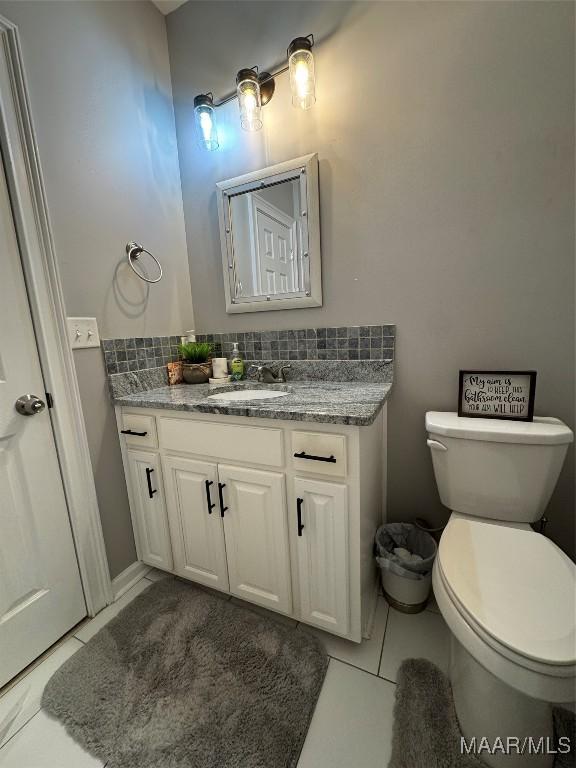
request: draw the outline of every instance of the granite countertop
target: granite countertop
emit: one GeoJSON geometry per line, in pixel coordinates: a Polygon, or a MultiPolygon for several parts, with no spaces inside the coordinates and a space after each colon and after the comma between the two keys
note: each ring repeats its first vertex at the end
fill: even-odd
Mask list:
{"type": "Polygon", "coordinates": [[[372,424],[390,393],[391,383],[296,381],[285,384],[269,385],[246,381],[224,386],[212,386],[208,384],[194,385],[183,384],[156,388],[132,394],[121,395],[114,398],[115,405],[225,415],[364,426],[372,424]],[[288,395],[274,399],[245,401],[210,400],[207,395],[241,389],[263,389],[287,391],[288,395]]]}

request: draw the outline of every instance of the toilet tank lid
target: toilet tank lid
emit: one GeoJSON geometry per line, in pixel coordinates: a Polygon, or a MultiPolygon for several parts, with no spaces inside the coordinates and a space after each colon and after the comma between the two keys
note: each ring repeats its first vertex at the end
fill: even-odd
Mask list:
{"type": "Polygon", "coordinates": [[[533,422],[527,422],[508,420],[461,417],[455,412],[433,412],[426,412],[426,428],[428,432],[443,436],[491,442],[501,442],[525,444],[564,444],[571,443],[574,438],[572,430],[560,420],[552,417],[534,417],[533,422]]]}

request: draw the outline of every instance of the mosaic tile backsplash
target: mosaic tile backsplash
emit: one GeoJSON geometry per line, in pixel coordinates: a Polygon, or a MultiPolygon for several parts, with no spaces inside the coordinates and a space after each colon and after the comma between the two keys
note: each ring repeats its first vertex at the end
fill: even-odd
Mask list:
{"type": "Polygon", "coordinates": [[[176,336],[161,336],[157,337],[146,337],[105,339],[101,342],[104,355],[105,367],[108,374],[124,373],[164,366],[168,363],[179,359],[178,345],[181,339],[176,336]]]}
{"type": "MultiPolygon", "coordinates": [[[[214,357],[229,357],[235,341],[247,361],[295,360],[306,361],[318,360],[335,361],[393,361],[395,348],[395,325],[382,325],[318,328],[272,331],[256,331],[229,333],[197,333],[197,341],[206,341],[214,345],[214,357]]],[[[106,369],[108,374],[124,373],[160,367],[179,358],[178,350],[179,336],[161,336],[113,339],[106,339],[102,341],[106,369]]]]}
{"type": "Polygon", "coordinates": [[[292,330],[204,334],[197,334],[198,341],[207,341],[214,344],[215,356],[229,357],[232,351],[233,343],[237,341],[241,352],[247,360],[389,360],[393,360],[395,341],[395,325],[390,325],[316,328],[292,330]]]}

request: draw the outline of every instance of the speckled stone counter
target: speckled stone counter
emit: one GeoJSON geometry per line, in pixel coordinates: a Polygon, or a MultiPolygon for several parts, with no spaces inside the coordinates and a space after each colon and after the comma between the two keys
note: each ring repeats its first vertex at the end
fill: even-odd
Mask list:
{"type": "Polygon", "coordinates": [[[132,394],[118,395],[113,399],[116,405],[135,407],[176,410],[180,411],[322,423],[344,424],[358,426],[366,426],[372,424],[386,401],[391,389],[392,383],[339,382],[329,381],[297,381],[276,385],[256,384],[250,380],[228,386],[186,385],[164,386],[132,394]],[[257,389],[261,388],[287,391],[287,395],[276,399],[245,401],[210,400],[207,395],[239,389],[257,389]]]}

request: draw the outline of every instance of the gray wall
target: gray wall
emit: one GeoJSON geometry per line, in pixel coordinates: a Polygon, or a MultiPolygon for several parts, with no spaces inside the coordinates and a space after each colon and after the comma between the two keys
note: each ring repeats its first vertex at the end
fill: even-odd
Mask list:
{"type": "MultiPolygon", "coordinates": [[[[571,3],[411,2],[246,2],[190,2],[167,17],[168,33],[193,299],[198,329],[220,331],[394,322],[397,326],[397,371],[389,418],[389,512],[394,520],[425,516],[435,523],[446,521],[448,513],[439,503],[424,435],[424,414],[427,409],[454,410],[459,367],[538,369],[536,413],[556,415],[574,427],[574,7],[571,3]],[[225,314],[214,182],[309,152],[319,152],[324,298],[323,308],[229,316],[225,314]],[[256,63],[266,68],[279,63],[291,38],[312,32],[316,35],[317,105],[306,114],[291,108],[286,74],[278,79],[274,100],[264,108],[264,129],[253,136],[240,131],[236,101],[218,110],[222,148],[213,154],[199,150],[193,139],[192,100],[197,93],[213,90],[217,99],[230,91],[238,68],[256,63]]],[[[549,510],[551,536],[569,553],[574,551],[574,472],[571,452],[549,510]]]]}
{"type": "MultiPolygon", "coordinates": [[[[159,11],[149,2],[48,2],[0,2],[0,12],[19,27],[58,261],[62,277],[67,313],[73,316],[96,316],[102,337],[169,335],[192,327],[192,313],[165,23],[159,11]],[[147,290],[125,265],[125,243],[136,238],[161,258],[166,273],[163,281],[147,290]]],[[[115,576],[136,559],[114,415],[108,399],[101,349],[74,352],[111,574],[115,576]]]]}

